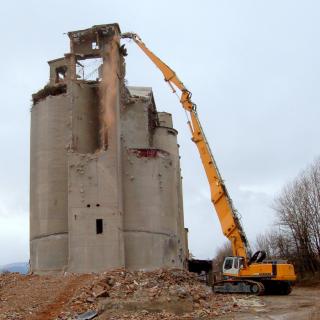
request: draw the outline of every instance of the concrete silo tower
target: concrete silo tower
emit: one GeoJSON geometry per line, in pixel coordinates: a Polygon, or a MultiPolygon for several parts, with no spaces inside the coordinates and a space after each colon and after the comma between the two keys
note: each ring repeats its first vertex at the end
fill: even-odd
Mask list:
{"type": "Polygon", "coordinates": [[[143,87],[126,87],[124,82],[125,70],[124,57],[125,51],[119,42],[120,30],[118,24],[108,24],[68,33],[70,40],[70,52],[62,58],[50,61],[50,79],[48,85],[34,95],[31,113],[31,128],[30,225],[30,250],[31,270],[39,273],[65,270],[75,272],[96,272],[118,267],[125,267],[129,269],[153,269],[161,267],[185,267],[188,252],[184,226],[179,157],[177,142],[177,132],[173,128],[170,114],[157,112],[151,88],[143,87]]]}

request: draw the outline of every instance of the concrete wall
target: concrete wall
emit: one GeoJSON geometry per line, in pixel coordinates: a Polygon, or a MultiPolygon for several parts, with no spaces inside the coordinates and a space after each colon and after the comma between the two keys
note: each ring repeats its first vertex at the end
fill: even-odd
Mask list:
{"type": "Polygon", "coordinates": [[[185,236],[179,223],[183,222],[181,215],[182,206],[180,202],[180,171],[176,133],[172,126],[171,114],[158,114],[160,122],[172,127],[156,127],[153,131],[150,127],[150,112],[155,110],[151,88],[129,88],[132,95],[141,97],[125,107],[121,115],[123,154],[123,160],[124,218],[125,260],[127,269],[141,269],[150,270],[162,267],[183,267],[185,258],[184,242],[185,236]]]}
{"type": "Polygon", "coordinates": [[[177,256],[181,265],[185,266],[187,254],[187,246],[185,234],[183,209],[182,188],[182,183],[180,163],[179,150],[177,142],[177,136],[178,132],[174,129],[171,114],[164,112],[158,112],[159,120],[159,126],[155,129],[154,140],[154,146],[169,153],[171,157],[171,163],[172,169],[170,183],[170,190],[172,197],[172,210],[174,213],[178,241],[177,239],[178,250],[177,256]]]}
{"type": "Polygon", "coordinates": [[[69,94],[64,94],[56,97],[50,96],[33,106],[31,110],[31,136],[30,159],[30,233],[31,269],[34,271],[48,271],[61,270],[67,265],[68,249],[68,208],[67,201],[68,197],[67,188],[68,184],[67,175],[67,162],[66,147],[69,136],[68,129],[71,125],[69,115],[71,108],[69,94]]]}
{"type": "Polygon", "coordinates": [[[89,84],[78,82],[69,82],[69,90],[71,97],[71,106],[72,110],[71,117],[71,125],[72,143],[71,150],[81,153],[93,153],[99,149],[99,108],[98,85],[89,84]]]}
{"type": "Polygon", "coordinates": [[[176,191],[178,204],[178,209],[177,222],[179,237],[179,257],[183,259],[186,264],[185,258],[186,260],[188,257],[188,245],[185,227],[184,226],[184,216],[183,201],[182,182],[179,151],[179,146],[177,142],[177,136],[178,132],[173,128],[172,114],[165,112],[158,112],[159,122],[159,126],[156,128],[154,142],[157,147],[161,149],[165,150],[171,154],[174,160],[175,172],[173,182],[177,189],[176,191]]]}
{"type": "Polygon", "coordinates": [[[133,153],[131,154],[128,150],[129,166],[126,168],[128,173],[125,177],[124,181],[125,213],[124,226],[125,224],[126,267],[130,269],[152,269],[162,267],[177,267],[181,265],[177,258],[178,254],[178,242],[176,217],[177,211],[176,195],[172,191],[171,179],[174,170],[172,166],[172,160],[169,154],[157,151],[156,157],[140,157],[133,153]]]}
{"type": "Polygon", "coordinates": [[[124,249],[122,229],[123,229],[123,213],[119,207],[119,188],[115,171],[114,162],[108,151],[102,151],[93,155],[87,155],[74,153],[69,155],[69,263],[68,270],[74,272],[97,272],[112,268],[124,266],[124,249]],[[96,225],[96,219],[103,219],[103,233],[97,234],[96,225]]]}

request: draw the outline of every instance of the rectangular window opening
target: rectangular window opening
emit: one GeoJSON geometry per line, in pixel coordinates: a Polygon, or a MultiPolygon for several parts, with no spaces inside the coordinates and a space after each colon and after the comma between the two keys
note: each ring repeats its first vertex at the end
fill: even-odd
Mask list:
{"type": "Polygon", "coordinates": [[[103,61],[102,57],[97,57],[99,58],[92,58],[80,59],[82,58],[77,59],[76,64],[76,76],[78,80],[95,81],[96,81],[100,80],[100,76],[99,71],[101,68],[102,63],[103,65],[103,61]]]}
{"type": "Polygon", "coordinates": [[[103,232],[103,219],[96,219],[96,234],[102,234],[103,232]]]}
{"type": "Polygon", "coordinates": [[[92,42],[91,46],[92,44],[92,47],[93,50],[98,50],[99,48],[99,46],[97,42],[92,42]]]}

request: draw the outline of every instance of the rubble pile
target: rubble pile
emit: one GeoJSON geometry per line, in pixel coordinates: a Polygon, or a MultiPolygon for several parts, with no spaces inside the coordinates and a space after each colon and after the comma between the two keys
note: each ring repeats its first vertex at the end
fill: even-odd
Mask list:
{"type": "Polygon", "coordinates": [[[240,306],[228,295],[221,295],[213,294],[211,288],[198,281],[194,275],[186,271],[178,269],[162,269],[150,272],[130,272],[123,269],[118,269],[111,271],[96,275],[91,283],[79,289],[64,310],[57,319],[72,319],[82,313],[92,310],[96,311],[98,315],[97,319],[141,319],[184,319],[211,318],[230,313],[235,311],[239,311],[240,306]]]}
{"type": "Polygon", "coordinates": [[[0,320],[67,320],[94,319],[101,320],[105,319],[112,320],[125,319],[138,320],[142,319],[153,320],[202,319],[212,319],[224,315],[229,316],[232,312],[244,311],[247,307],[240,303],[239,296],[229,295],[213,294],[211,288],[198,280],[195,275],[184,270],[176,269],[161,269],[150,272],[137,271],[133,272],[120,269],[97,274],[81,274],[63,273],[47,275],[21,275],[14,273],[0,274],[0,320]]]}

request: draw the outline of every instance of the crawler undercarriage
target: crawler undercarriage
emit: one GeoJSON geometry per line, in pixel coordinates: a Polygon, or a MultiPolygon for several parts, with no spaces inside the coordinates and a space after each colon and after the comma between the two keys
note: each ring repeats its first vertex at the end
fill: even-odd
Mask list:
{"type": "Polygon", "coordinates": [[[281,295],[287,295],[291,293],[292,289],[292,284],[288,281],[264,280],[239,279],[229,279],[227,280],[223,280],[215,282],[213,286],[213,291],[217,293],[244,293],[258,295],[268,294],[281,295]]]}

